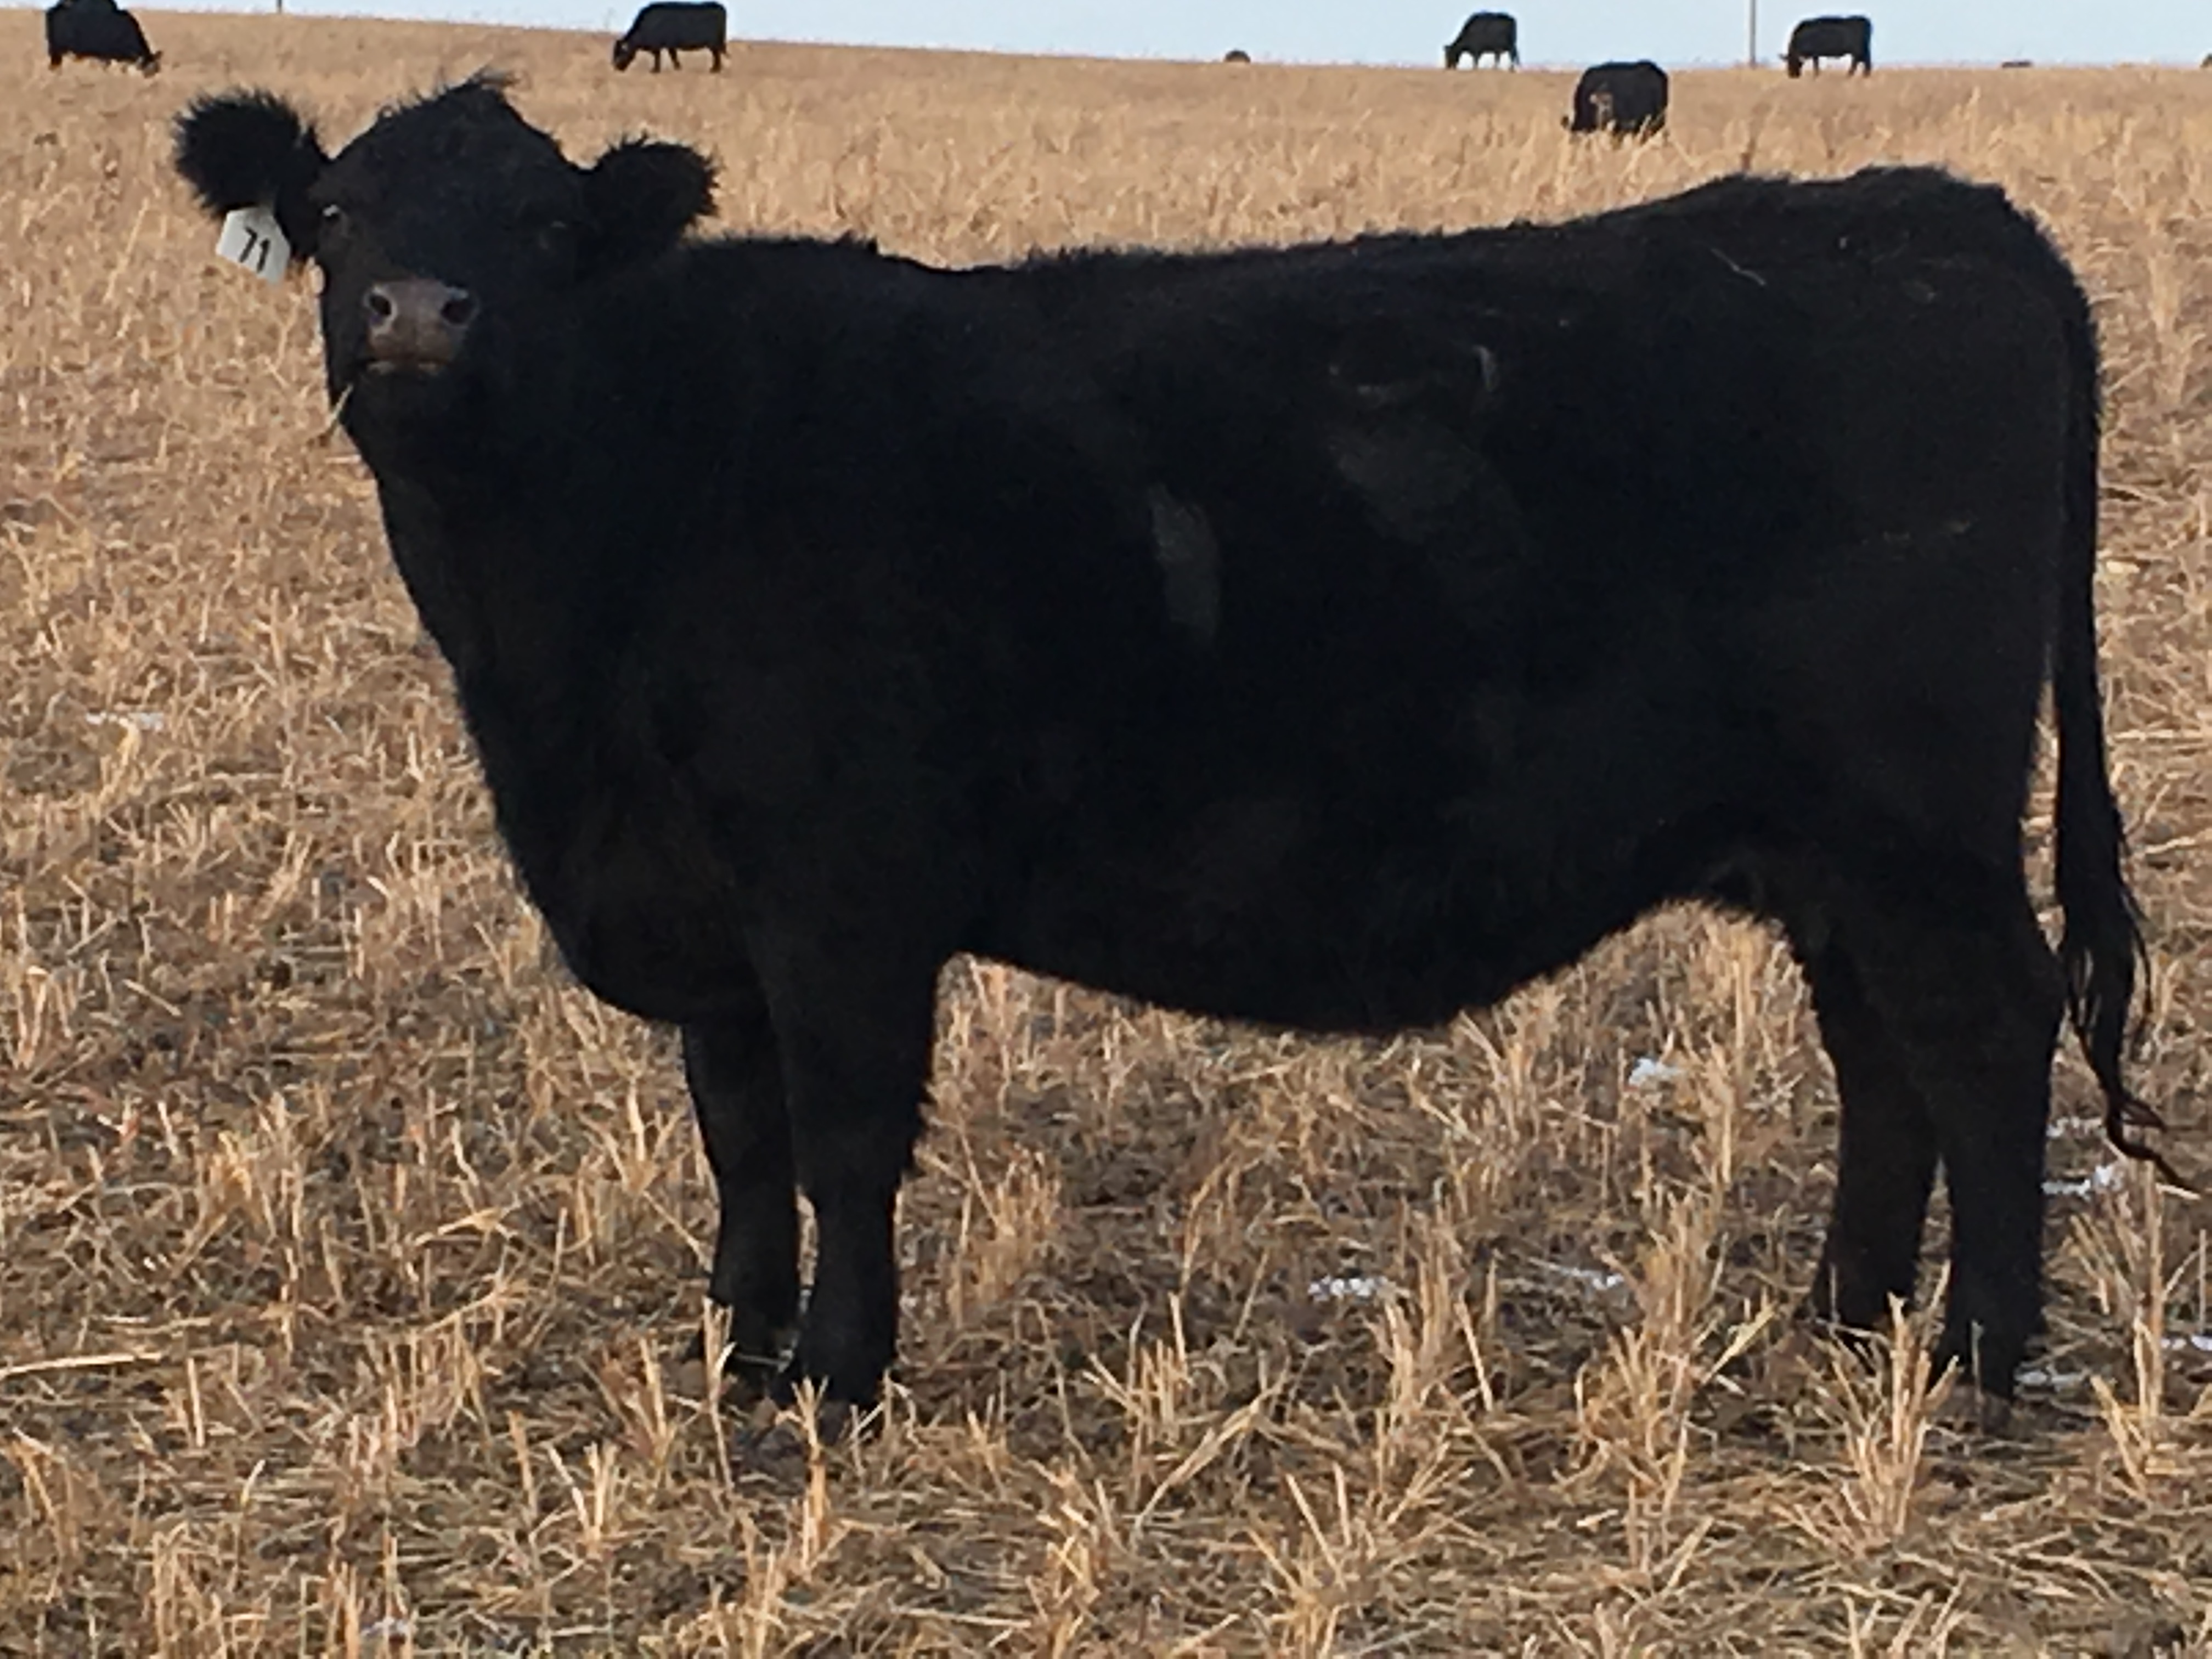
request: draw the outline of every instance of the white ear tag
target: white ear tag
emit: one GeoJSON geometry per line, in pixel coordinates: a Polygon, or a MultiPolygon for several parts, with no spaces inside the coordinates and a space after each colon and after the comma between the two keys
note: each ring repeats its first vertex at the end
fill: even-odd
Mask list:
{"type": "Polygon", "coordinates": [[[282,285],[290,261],[290,246],[271,210],[265,204],[233,210],[223,220],[216,250],[217,257],[262,277],[272,285],[282,285]]]}

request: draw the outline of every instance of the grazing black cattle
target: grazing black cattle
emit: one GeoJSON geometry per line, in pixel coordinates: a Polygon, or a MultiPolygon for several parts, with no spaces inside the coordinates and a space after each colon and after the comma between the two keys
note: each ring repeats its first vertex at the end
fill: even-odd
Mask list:
{"type": "Polygon", "coordinates": [[[2002,60],[1999,67],[2005,70],[2026,70],[2034,67],[2033,60],[2024,59],[2002,60]]]}
{"type": "Polygon", "coordinates": [[[1249,53],[1242,49],[1233,48],[1225,53],[1223,61],[1228,64],[1249,64],[1252,61],[1249,53]]]}
{"type": "Polygon", "coordinates": [[[611,1004],[677,1025],[722,1211],[710,1285],[748,1361],[854,1402],[873,1397],[896,1345],[895,1204],[920,1127],[939,968],[963,951],[1212,1015],[1328,1032],[1392,1032],[1493,1001],[1669,900],[1705,899],[1777,923],[1805,969],[1843,1102],[1837,1192],[1812,1306],[1860,1327],[1911,1291],[1933,1175],[1946,1169],[1954,1221],[1942,1352],[2002,1397],[2040,1320],[2044,1142],[2057,1030],[2069,1009],[2123,1145],[2136,1104],[2121,1075],[2139,940],[2105,758],[2094,628],[2099,368],[2087,302],[2062,258],[1999,191],[1911,168],[1809,184],[1738,177],[1583,222],[1212,254],[1091,253],[964,271],[933,269],[854,240],[680,239],[710,204],[709,163],[682,146],[629,140],[579,167],[481,78],[386,112],[336,156],[271,94],[201,100],[179,123],[177,165],[210,211],[270,201],[296,253],[319,264],[326,387],[374,480],[397,566],[449,663],[513,857],[574,973],[611,1004]],[[2057,952],[2029,900],[2021,833],[2046,676],[2056,708],[2057,952]],[[795,1188],[819,1224],[813,1291],[799,1317],[795,1188]]]}
{"type": "Polygon", "coordinates": [[[161,56],[151,49],[137,18],[110,0],[62,0],[44,13],[49,69],[58,70],[65,58],[72,57],[100,62],[132,65],[149,76],[159,72],[161,56]]]}
{"type": "Polygon", "coordinates": [[[1864,15],[1814,17],[1800,21],[1792,31],[1786,52],[1786,70],[1790,78],[1799,78],[1808,62],[1817,76],[1822,58],[1843,58],[1850,60],[1846,73],[1871,73],[1871,21],[1864,15]]]}
{"type": "Polygon", "coordinates": [[[1664,129],[1670,87],[1665,71],[1650,60],[1601,64],[1585,70],[1574,90],[1571,116],[1562,119],[1571,131],[1578,134],[1608,132],[1617,137],[1655,136],[1664,129]]]}
{"type": "Polygon", "coordinates": [[[1444,68],[1455,69],[1463,55],[1478,69],[1486,57],[1517,69],[1520,62],[1517,46],[1517,22],[1513,15],[1503,12],[1480,11],[1469,15],[1455,39],[1443,48],[1444,68]]]}
{"type": "Polygon", "coordinates": [[[726,47],[726,11],[719,0],[655,0],[640,9],[628,32],[612,45],[612,66],[623,72],[641,52],[651,53],[653,72],[660,71],[662,52],[667,52],[672,66],[680,70],[680,52],[705,50],[711,53],[714,72],[722,70],[726,47]]]}

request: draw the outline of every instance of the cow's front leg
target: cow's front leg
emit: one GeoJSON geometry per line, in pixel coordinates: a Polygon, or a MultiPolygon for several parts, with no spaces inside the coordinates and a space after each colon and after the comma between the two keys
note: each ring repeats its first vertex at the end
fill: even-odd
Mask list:
{"type": "Polygon", "coordinates": [[[719,1020],[685,1026],[683,1035],[686,1074],[720,1202],[720,1220],[709,1285],[710,1297],[730,1310],[729,1340],[742,1372],[763,1380],[776,1374],[795,1331],[798,1307],[798,1233],[794,1171],[780,1054],[765,1008],[756,1000],[752,1006],[719,1020]]]}
{"type": "Polygon", "coordinates": [[[849,941],[842,949],[805,938],[768,942],[759,954],[783,1068],[791,1147],[798,1180],[815,1212],[817,1259],[796,1351],[782,1380],[786,1395],[804,1381],[817,1383],[830,1401],[860,1406],[873,1402],[896,1350],[899,1296],[894,1228],[898,1189],[911,1164],[930,1061],[937,959],[864,940],[849,941]]]}

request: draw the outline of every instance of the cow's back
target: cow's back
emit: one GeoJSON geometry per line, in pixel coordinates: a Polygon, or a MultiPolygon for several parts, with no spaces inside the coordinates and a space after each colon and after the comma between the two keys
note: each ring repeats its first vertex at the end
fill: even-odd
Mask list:
{"type": "Polygon", "coordinates": [[[73,55],[112,63],[152,64],[153,55],[140,23],[133,15],[108,0],[70,0],[69,3],[51,7],[45,15],[46,33],[50,61],[73,55]]]}
{"type": "Polygon", "coordinates": [[[1656,133],[1664,126],[1669,93],[1668,80],[1663,69],[1648,60],[1600,64],[1586,70],[1578,81],[1573,94],[1571,130],[1583,133],[1607,131],[1624,135],[1656,133]]]}
{"type": "Polygon", "coordinates": [[[726,40],[726,10],[719,0],[654,0],[639,11],[625,39],[641,50],[662,49],[696,50],[721,46],[726,40]]]}
{"type": "MultiPolygon", "coordinates": [[[[1818,834],[1820,805],[1966,821],[1984,837],[2017,805],[2052,592],[2057,506],[2080,295],[2047,244],[1993,191],[1905,173],[1815,192],[1747,180],[1583,227],[1381,240],[1279,260],[1229,258],[1206,268],[1074,260],[1043,272],[1040,289],[1138,434],[1134,471],[1169,505],[1170,540],[1124,537],[1112,638],[1132,667],[1087,666],[1093,701],[1055,685],[1067,626],[1100,597],[1041,580],[1000,637],[1037,646],[995,701],[1082,722],[1060,740],[1057,797],[1007,787],[1007,844],[1026,848],[975,948],[1177,1005],[1327,1027],[1438,1018],[1568,959],[1652,902],[1703,891],[1736,833],[1818,834]],[[1887,748],[1859,728],[1941,687],[2002,738],[1899,783],[1887,748]],[[1196,544],[1214,571],[1206,628],[1178,617],[1166,568],[1196,544]],[[1978,661],[1959,659],[1959,628],[1989,641],[1978,661]],[[1951,545],[1942,527],[1969,518],[1982,530],[1951,545]]],[[[1026,720],[1004,741],[1054,747],[1026,720]]]]}
{"type": "Polygon", "coordinates": [[[1820,16],[1802,20],[1793,28],[1786,54],[1792,59],[1836,58],[1865,58],[1870,52],[1872,20],[1862,15],[1820,16]]]}

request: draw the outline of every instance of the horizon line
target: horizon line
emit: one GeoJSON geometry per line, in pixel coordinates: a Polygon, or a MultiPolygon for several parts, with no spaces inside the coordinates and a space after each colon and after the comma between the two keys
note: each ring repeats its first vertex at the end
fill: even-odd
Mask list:
{"type": "MultiPolygon", "coordinates": [[[[396,15],[368,9],[301,11],[219,3],[131,5],[133,14],[260,18],[291,22],[383,22],[422,26],[510,29],[524,32],[603,36],[610,27],[461,16],[396,15]]],[[[1220,58],[1164,53],[1021,49],[940,43],[926,44],[800,36],[732,36],[731,46],[791,46],[1120,64],[1220,66],[1220,58]]],[[[2059,70],[2200,70],[2202,62],[2185,56],[2170,58],[2063,59],[1959,58],[1893,60],[1881,64],[1879,73],[2019,68],[2059,70]]],[[[1417,70],[1469,76],[1513,73],[1577,73],[1590,65],[1581,60],[1524,62],[1516,70],[1440,70],[1431,59],[1279,58],[1255,52],[1249,61],[1253,68],[1417,70]]],[[[1780,70],[1784,54],[1752,60],[1691,58],[1673,62],[1650,58],[1669,73],[1780,70]]],[[[49,8],[40,0],[0,0],[0,9],[41,13],[49,8]]]]}

